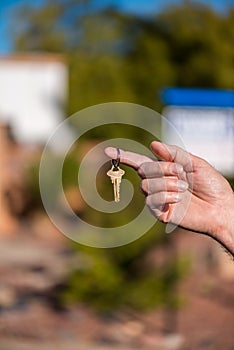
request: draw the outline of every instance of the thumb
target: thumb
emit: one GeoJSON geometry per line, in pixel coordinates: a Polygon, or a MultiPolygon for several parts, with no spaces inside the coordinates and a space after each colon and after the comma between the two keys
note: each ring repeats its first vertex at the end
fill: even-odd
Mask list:
{"type": "Polygon", "coordinates": [[[193,157],[192,155],[181,148],[177,146],[166,145],[166,144],[157,141],[153,141],[151,144],[151,149],[154,154],[162,159],[166,161],[173,162],[174,162],[183,166],[184,170],[187,172],[192,171],[193,167],[192,165],[193,163],[193,157]]]}

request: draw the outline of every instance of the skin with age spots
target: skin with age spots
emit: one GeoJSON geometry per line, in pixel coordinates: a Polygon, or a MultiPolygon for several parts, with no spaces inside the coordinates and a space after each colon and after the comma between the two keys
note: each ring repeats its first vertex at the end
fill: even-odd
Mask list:
{"type": "MultiPolygon", "coordinates": [[[[146,156],[131,152],[120,150],[120,162],[135,169],[141,178],[141,188],[146,197],[146,204],[153,215],[163,222],[170,222],[191,231],[208,235],[219,242],[234,256],[234,193],[228,181],[207,162],[203,159],[195,156],[178,147],[164,144],[160,142],[155,141],[151,143],[151,149],[156,157],[151,158],[146,156]],[[164,161],[158,161],[157,156],[164,161]]],[[[117,158],[117,148],[109,147],[105,149],[106,155],[113,159],[117,158]]]]}

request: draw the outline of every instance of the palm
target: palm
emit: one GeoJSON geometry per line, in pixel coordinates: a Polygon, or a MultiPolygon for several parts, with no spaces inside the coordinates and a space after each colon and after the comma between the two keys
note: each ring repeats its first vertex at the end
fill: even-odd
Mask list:
{"type": "Polygon", "coordinates": [[[160,218],[164,222],[170,221],[183,227],[189,229],[196,231],[208,232],[208,224],[214,219],[214,215],[219,215],[219,213],[222,209],[224,202],[232,198],[233,194],[230,186],[226,180],[212,167],[208,163],[201,159],[193,156],[193,172],[188,174],[184,173],[184,178],[189,184],[189,189],[182,194],[182,199],[179,203],[166,205],[160,218]]]}

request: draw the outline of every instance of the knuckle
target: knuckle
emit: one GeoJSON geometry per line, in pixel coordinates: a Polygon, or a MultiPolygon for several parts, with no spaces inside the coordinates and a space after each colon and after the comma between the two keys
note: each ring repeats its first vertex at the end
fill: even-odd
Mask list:
{"type": "Polygon", "coordinates": [[[163,176],[165,172],[165,169],[166,163],[162,162],[158,162],[155,166],[155,168],[157,172],[157,173],[159,176],[163,176]],[[157,169],[156,167],[157,165],[157,169]]]}
{"type": "Polygon", "coordinates": [[[160,205],[161,203],[161,205],[165,203],[166,199],[167,192],[163,192],[165,191],[161,192],[158,194],[158,201],[160,205]]]}

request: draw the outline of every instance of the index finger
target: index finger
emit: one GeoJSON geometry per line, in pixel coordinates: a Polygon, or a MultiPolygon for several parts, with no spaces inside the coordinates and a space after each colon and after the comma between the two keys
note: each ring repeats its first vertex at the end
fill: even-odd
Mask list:
{"type": "MultiPolygon", "coordinates": [[[[136,170],[138,170],[138,169],[141,165],[142,164],[146,162],[152,162],[158,159],[156,158],[151,158],[147,156],[132,152],[128,151],[123,151],[125,150],[120,149],[120,162],[133,168],[136,170]]],[[[112,159],[117,159],[117,149],[113,147],[107,147],[105,150],[105,154],[112,159]]]]}

